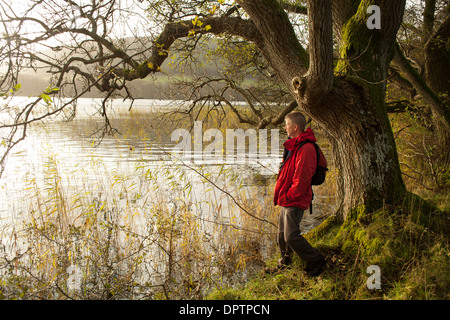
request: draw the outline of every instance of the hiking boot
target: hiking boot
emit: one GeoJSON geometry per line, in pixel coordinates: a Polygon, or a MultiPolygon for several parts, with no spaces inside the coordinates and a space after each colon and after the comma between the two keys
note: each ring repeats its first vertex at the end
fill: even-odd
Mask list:
{"type": "Polygon", "coordinates": [[[320,261],[312,263],[309,263],[305,269],[306,272],[308,276],[315,277],[321,274],[324,270],[326,263],[325,259],[322,258],[320,261]]]}

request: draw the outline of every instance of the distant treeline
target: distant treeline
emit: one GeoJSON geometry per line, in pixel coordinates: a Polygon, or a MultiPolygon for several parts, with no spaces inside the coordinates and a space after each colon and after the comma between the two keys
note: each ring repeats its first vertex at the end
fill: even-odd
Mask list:
{"type": "MultiPolygon", "coordinates": [[[[150,81],[152,79],[144,80],[137,80],[130,82],[128,86],[134,98],[157,99],[182,99],[181,94],[177,94],[175,90],[171,89],[171,84],[167,81],[150,81]]],[[[19,82],[21,85],[20,94],[24,96],[39,96],[50,84],[50,78],[45,76],[41,73],[32,74],[28,73],[19,76],[19,82]]],[[[92,88],[82,96],[84,97],[97,98],[104,96],[104,93],[99,92],[96,88],[92,88]]],[[[75,92],[66,86],[64,92],[66,96],[71,96],[75,92]]]]}

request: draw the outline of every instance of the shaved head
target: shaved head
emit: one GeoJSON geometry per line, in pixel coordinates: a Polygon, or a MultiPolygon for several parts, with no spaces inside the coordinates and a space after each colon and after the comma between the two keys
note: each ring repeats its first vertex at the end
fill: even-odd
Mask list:
{"type": "Polygon", "coordinates": [[[290,120],[292,124],[297,125],[300,130],[300,131],[304,131],[304,130],[306,126],[306,119],[304,115],[301,112],[297,111],[293,111],[286,115],[285,119],[289,119],[290,120]]]}

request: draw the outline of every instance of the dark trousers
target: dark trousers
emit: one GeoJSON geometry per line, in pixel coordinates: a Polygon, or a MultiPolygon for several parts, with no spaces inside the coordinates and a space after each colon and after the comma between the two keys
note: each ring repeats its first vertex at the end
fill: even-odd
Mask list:
{"type": "Polygon", "coordinates": [[[281,207],[282,209],[279,217],[278,234],[278,243],[280,251],[281,251],[282,263],[287,263],[291,260],[293,251],[302,259],[308,263],[314,263],[323,260],[323,256],[318,250],[311,246],[307,240],[301,235],[300,228],[300,223],[304,213],[304,210],[296,207],[281,207]]]}

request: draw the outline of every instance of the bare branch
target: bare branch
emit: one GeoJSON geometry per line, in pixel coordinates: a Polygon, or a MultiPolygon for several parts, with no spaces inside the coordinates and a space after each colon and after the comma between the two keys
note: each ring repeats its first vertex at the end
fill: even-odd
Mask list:
{"type": "Polygon", "coordinates": [[[440,99],[426,83],[424,80],[411,65],[406,58],[397,42],[395,45],[395,55],[393,60],[406,77],[420,94],[424,100],[430,107],[432,111],[435,115],[436,119],[439,119],[446,128],[446,132],[450,132],[449,123],[450,125],[450,114],[446,110],[443,103],[440,99]]]}

